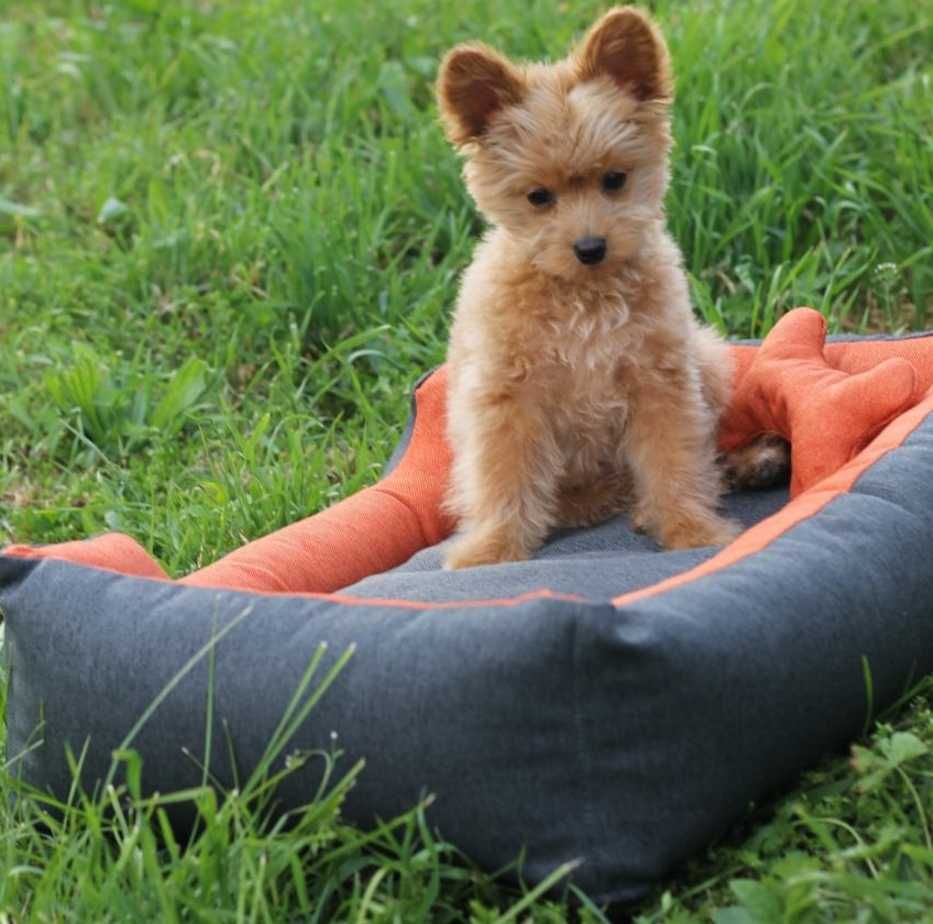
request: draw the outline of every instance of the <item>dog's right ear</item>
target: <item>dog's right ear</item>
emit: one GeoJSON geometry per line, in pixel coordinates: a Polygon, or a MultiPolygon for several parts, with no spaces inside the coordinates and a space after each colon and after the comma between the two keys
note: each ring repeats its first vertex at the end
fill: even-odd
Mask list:
{"type": "Polygon", "coordinates": [[[487,46],[477,43],[456,46],[443,58],[437,83],[437,97],[440,110],[450,142],[459,147],[477,140],[486,132],[490,119],[502,108],[520,102],[525,92],[525,82],[522,74],[511,62],[487,46]]]}

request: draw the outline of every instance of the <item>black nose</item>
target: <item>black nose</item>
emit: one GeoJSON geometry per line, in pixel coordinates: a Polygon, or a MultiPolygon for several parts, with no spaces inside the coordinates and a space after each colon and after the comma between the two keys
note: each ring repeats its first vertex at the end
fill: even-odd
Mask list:
{"type": "Polygon", "coordinates": [[[577,240],[574,244],[574,251],[579,261],[585,264],[595,264],[600,262],[604,259],[606,252],[606,239],[603,237],[587,236],[577,240]]]}

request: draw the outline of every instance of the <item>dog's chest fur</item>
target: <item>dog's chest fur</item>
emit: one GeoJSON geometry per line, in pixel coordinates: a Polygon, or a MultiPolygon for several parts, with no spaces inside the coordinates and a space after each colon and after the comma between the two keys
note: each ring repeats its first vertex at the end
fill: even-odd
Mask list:
{"type": "Polygon", "coordinates": [[[568,481],[583,478],[617,462],[637,380],[635,369],[645,331],[633,316],[625,291],[619,288],[568,294],[557,293],[560,300],[542,320],[537,348],[538,360],[531,373],[531,383],[543,406],[555,440],[565,457],[568,481]]]}
{"type": "Polygon", "coordinates": [[[635,397],[644,385],[667,375],[668,344],[658,344],[660,318],[668,309],[652,275],[632,266],[621,275],[604,275],[599,282],[582,287],[527,271],[518,264],[504,261],[488,240],[479,248],[475,262],[467,270],[451,336],[449,357],[466,396],[476,387],[509,393],[536,416],[549,433],[548,443],[561,455],[566,482],[579,482],[622,465],[626,427],[635,397]]]}

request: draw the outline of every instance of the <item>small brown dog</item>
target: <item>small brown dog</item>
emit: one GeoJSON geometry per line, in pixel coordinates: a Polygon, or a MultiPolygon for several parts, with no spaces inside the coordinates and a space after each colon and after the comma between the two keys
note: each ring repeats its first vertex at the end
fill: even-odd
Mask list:
{"type": "Polygon", "coordinates": [[[469,192],[492,225],[463,277],[449,345],[448,435],[455,455],[448,504],[462,531],[447,553],[446,567],[457,568],[528,558],[555,526],[591,524],[629,507],[635,524],[671,549],[725,543],[737,533],[736,526],[715,512],[722,487],[715,442],[718,418],[730,392],[731,368],[725,343],[693,317],[680,251],[666,230],[663,203],[669,179],[671,71],[667,47],[650,17],[633,7],[613,8],[593,26],[578,49],[556,64],[517,65],[481,43],[456,46],[442,62],[437,91],[448,138],[467,155],[465,177],[469,192]]]}

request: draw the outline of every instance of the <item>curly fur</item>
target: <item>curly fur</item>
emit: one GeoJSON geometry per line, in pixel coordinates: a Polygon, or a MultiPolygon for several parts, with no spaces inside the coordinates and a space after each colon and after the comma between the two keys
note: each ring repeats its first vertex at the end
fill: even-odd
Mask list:
{"type": "Polygon", "coordinates": [[[450,336],[448,431],[455,458],[447,504],[462,532],[447,554],[447,567],[461,567],[529,557],[555,526],[593,522],[628,507],[636,524],[671,549],[729,541],[737,529],[715,511],[722,488],[714,444],[718,418],[728,398],[731,372],[727,349],[718,336],[693,317],[680,251],[665,229],[663,202],[669,179],[671,77],[668,52],[656,27],[644,12],[627,7],[609,11],[568,58],[553,65],[517,65],[482,45],[457,46],[444,58],[438,82],[439,106],[451,141],[466,154],[465,177],[469,192],[492,225],[463,277],[450,336]],[[575,255],[574,243],[593,235],[605,238],[605,259],[586,265],[575,255]],[[528,193],[543,187],[555,198],[545,206],[530,203],[528,193]],[[624,186],[615,192],[604,187],[609,172],[625,173],[624,186]]]}

